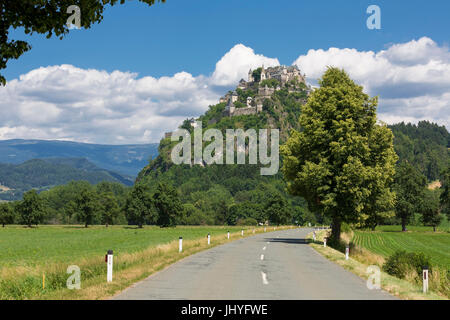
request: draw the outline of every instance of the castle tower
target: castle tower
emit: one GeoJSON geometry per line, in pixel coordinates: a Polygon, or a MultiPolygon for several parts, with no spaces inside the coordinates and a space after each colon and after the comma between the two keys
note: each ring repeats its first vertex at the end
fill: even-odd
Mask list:
{"type": "Polygon", "coordinates": [[[264,65],[263,63],[262,68],[260,80],[261,81],[268,79],[266,77],[265,68],[264,70],[264,65]]]}
{"type": "Polygon", "coordinates": [[[248,82],[254,82],[253,73],[251,67],[248,74],[248,82]]]}

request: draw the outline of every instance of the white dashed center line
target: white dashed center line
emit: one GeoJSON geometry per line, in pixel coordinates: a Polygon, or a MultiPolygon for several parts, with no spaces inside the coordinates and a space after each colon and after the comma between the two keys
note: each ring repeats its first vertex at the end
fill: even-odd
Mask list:
{"type": "Polygon", "coordinates": [[[268,285],[267,276],[264,272],[261,271],[262,279],[264,285],[268,285]]]}
{"type": "Polygon", "coordinates": [[[264,260],[264,255],[262,253],[260,259],[263,260],[264,260]]]}
{"type": "Polygon", "coordinates": [[[266,250],[266,246],[262,248],[263,251],[266,250]]]}

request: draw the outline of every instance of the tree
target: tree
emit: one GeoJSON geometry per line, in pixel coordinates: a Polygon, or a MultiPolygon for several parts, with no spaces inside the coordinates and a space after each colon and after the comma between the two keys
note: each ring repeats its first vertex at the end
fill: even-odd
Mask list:
{"type": "Polygon", "coordinates": [[[109,226],[107,225],[111,225],[115,222],[114,221],[119,214],[119,207],[116,199],[113,193],[111,192],[105,192],[107,193],[102,193],[99,198],[100,210],[99,208],[102,225],[103,223],[107,227],[109,226]]]}
{"type": "Polygon", "coordinates": [[[152,196],[150,192],[150,188],[145,184],[141,183],[136,183],[127,197],[125,205],[125,210],[127,219],[129,224],[137,224],[139,228],[142,228],[144,223],[149,220],[152,222],[155,220],[154,217],[153,203],[152,196]]]}
{"type": "Polygon", "coordinates": [[[450,220],[450,171],[450,167],[449,165],[443,174],[442,173],[443,177],[441,187],[440,204],[442,213],[447,215],[447,219],[450,220]]]}
{"type": "Polygon", "coordinates": [[[13,209],[10,204],[6,203],[0,203],[0,225],[1,223],[4,228],[6,224],[10,224],[14,223],[15,217],[15,213],[13,209]]]}
{"type": "Polygon", "coordinates": [[[89,224],[93,224],[93,222],[98,212],[99,205],[98,198],[96,194],[93,190],[85,188],[81,190],[74,202],[75,202],[76,213],[78,220],[84,223],[86,229],[89,224]]]}
{"type": "Polygon", "coordinates": [[[177,192],[174,188],[169,185],[165,183],[159,183],[157,188],[153,196],[154,205],[157,210],[158,214],[157,224],[161,227],[175,226],[177,218],[177,216],[181,214],[183,210],[183,207],[179,198],[177,192]]]}
{"type": "Polygon", "coordinates": [[[426,226],[432,226],[435,233],[437,227],[441,223],[442,217],[440,213],[439,198],[439,192],[432,190],[425,190],[425,194],[421,210],[422,215],[421,219],[422,223],[426,226]]]}
{"type": "Polygon", "coordinates": [[[288,183],[288,190],[291,194],[301,196],[307,200],[309,209],[316,213],[322,213],[331,219],[332,228],[330,244],[339,244],[342,222],[353,223],[361,220],[362,214],[365,210],[376,210],[373,204],[376,199],[382,200],[381,194],[388,195],[385,191],[392,179],[396,157],[393,147],[393,139],[391,131],[384,126],[376,123],[377,98],[371,98],[363,92],[363,88],[352,81],[344,70],[330,67],[319,81],[320,88],[313,91],[307,103],[302,108],[299,120],[301,131],[292,130],[288,141],[280,149],[284,157],[282,171],[288,183]],[[373,199],[368,199],[372,195],[373,199]]]}
{"type": "Polygon", "coordinates": [[[33,224],[37,225],[43,221],[44,215],[44,208],[43,203],[36,191],[36,190],[32,189],[23,195],[23,200],[18,203],[17,207],[17,211],[21,216],[23,223],[29,227],[33,224]]]}
{"type": "Polygon", "coordinates": [[[292,216],[289,211],[286,200],[279,194],[273,194],[269,199],[266,204],[265,210],[267,219],[274,224],[278,225],[283,224],[287,224],[291,222],[292,216]]]}
{"type": "Polygon", "coordinates": [[[426,177],[416,169],[407,161],[402,161],[397,167],[394,182],[393,189],[396,193],[396,197],[397,197],[395,206],[396,216],[401,219],[402,231],[406,231],[406,225],[410,220],[411,217],[414,213],[419,212],[422,205],[422,201],[424,197],[424,193],[426,185],[426,177]]]}
{"type": "MultiPolygon", "coordinates": [[[[66,22],[72,13],[68,14],[67,9],[72,5],[77,5],[80,9],[80,27],[90,28],[92,24],[101,22],[103,18],[102,14],[105,8],[108,4],[112,6],[118,3],[119,0],[105,0],[101,1],[91,0],[25,0],[20,1],[0,1],[0,70],[6,68],[7,62],[11,59],[17,59],[24,53],[31,49],[31,45],[24,41],[18,40],[12,40],[8,38],[11,28],[24,28],[25,34],[34,34],[32,33],[46,34],[46,38],[50,38],[53,34],[61,39],[69,32],[69,27],[66,22]]],[[[139,0],[151,6],[155,4],[156,0],[139,0]]],[[[0,84],[4,85],[6,81],[4,77],[0,74],[0,84]]],[[[120,0],[121,5],[126,0],[120,0]]],[[[165,0],[158,0],[158,2],[165,2],[165,0]]]]}

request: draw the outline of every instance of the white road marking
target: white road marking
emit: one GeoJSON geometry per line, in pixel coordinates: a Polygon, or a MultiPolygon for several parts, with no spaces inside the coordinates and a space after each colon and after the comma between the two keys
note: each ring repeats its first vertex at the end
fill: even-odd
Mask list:
{"type": "Polygon", "coordinates": [[[264,285],[268,285],[267,276],[264,272],[261,271],[262,279],[264,285]]]}
{"type": "Polygon", "coordinates": [[[262,249],[263,251],[266,250],[266,246],[265,245],[262,249]]]}
{"type": "Polygon", "coordinates": [[[260,259],[263,260],[264,260],[264,255],[262,253],[260,259]]]}

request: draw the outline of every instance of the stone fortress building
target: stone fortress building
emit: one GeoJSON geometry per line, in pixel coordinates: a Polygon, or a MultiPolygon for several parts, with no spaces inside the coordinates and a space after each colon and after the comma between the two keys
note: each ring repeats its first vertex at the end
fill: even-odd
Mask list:
{"type": "MultiPolygon", "coordinates": [[[[222,103],[227,102],[225,113],[230,116],[245,115],[250,115],[262,112],[264,99],[271,97],[275,91],[279,90],[292,80],[296,80],[298,83],[302,83],[306,85],[305,75],[302,75],[298,67],[296,66],[285,66],[269,67],[266,70],[262,64],[260,79],[255,79],[254,71],[250,69],[248,75],[248,81],[241,79],[237,87],[237,88],[245,91],[251,88],[257,88],[257,93],[256,98],[248,97],[246,103],[246,107],[236,107],[235,103],[238,101],[238,93],[235,91],[227,93],[225,96],[220,98],[219,102],[222,103]],[[262,81],[272,79],[277,80],[279,84],[276,88],[270,87],[267,84],[264,86],[259,85],[262,81]]],[[[294,92],[296,89],[288,88],[289,92],[294,92]]]]}

